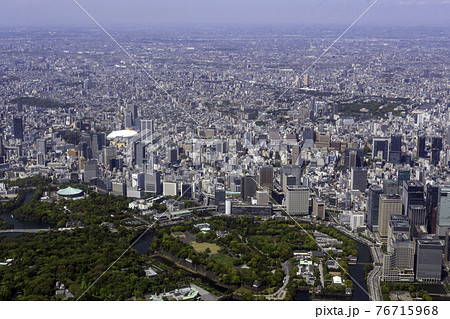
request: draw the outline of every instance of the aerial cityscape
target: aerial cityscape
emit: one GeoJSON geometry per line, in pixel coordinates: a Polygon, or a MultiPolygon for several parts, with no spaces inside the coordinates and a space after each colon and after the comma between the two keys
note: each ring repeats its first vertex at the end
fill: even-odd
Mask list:
{"type": "Polygon", "coordinates": [[[450,300],[450,174],[450,29],[437,27],[380,27],[356,26],[343,36],[343,27],[320,25],[211,26],[197,25],[114,28],[107,31],[93,24],[89,27],[0,27],[0,300],[206,300],[254,300],[431,301],[450,300]]]}

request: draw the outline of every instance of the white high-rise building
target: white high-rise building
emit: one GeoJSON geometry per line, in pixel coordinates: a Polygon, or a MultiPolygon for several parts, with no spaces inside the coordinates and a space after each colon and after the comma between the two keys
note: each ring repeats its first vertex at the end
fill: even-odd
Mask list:
{"type": "Polygon", "coordinates": [[[352,231],[356,230],[359,226],[360,227],[364,225],[364,214],[361,212],[355,212],[357,211],[353,212],[350,221],[350,226],[352,231]]]}
{"type": "Polygon", "coordinates": [[[290,215],[307,215],[309,212],[309,187],[300,186],[302,187],[287,187],[286,192],[286,212],[290,215]]]}
{"type": "Polygon", "coordinates": [[[154,125],[154,120],[141,120],[141,128],[140,126],[141,132],[141,142],[146,143],[144,144],[149,144],[153,143],[154,125]]]}

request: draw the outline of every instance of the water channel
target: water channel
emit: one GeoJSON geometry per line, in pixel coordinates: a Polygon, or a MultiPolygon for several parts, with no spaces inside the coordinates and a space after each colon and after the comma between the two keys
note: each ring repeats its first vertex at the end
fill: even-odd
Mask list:
{"type": "MultiPolygon", "coordinates": [[[[359,301],[368,301],[369,299],[367,283],[365,279],[365,275],[364,268],[366,263],[372,263],[372,258],[368,247],[361,243],[356,241],[358,256],[357,264],[349,266],[349,272],[354,282],[354,284],[352,300],[359,301]]],[[[304,291],[298,290],[294,300],[301,301],[305,300],[309,300],[310,297],[308,291],[304,291]]]]}
{"type": "MultiPolygon", "coordinates": [[[[52,225],[48,223],[25,221],[17,220],[12,214],[12,212],[8,212],[0,215],[3,219],[9,222],[15,227],[12,228],[17,229],[43,229],[51,227],[52,225]]],[[[34,192],[30,191],[25,194],[24,204],[30,202],[33,196],[34,192]]],[[[17,236],[21,234],[17,233],[7,233],[5,234],[1,234],[0,236],[12,238],[17,236]]]]}

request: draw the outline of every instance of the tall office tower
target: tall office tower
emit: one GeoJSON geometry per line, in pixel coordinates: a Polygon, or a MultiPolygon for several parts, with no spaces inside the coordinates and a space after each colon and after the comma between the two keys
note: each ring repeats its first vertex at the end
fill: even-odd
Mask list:
{"type": "Polygon", "coordinates": [[[444,257],[444,261],[448,267],[449,264],[450,266],[450,229],[447,229],[446,233],[445,234],[445,242],[444,257]]]}
{"type": "Polygon", "coordinates": [[[94,87],[92,80],[89,78],[88,78],[84,80],[83,84],[83,88],[84,90],[88,90],[94,87]]]}
{"type": "Polygon", "coordinates": [[[286,194],[287,188],[288,187],[294,187],[298,185],[297,179],[294,175],[285,173],[282,173],[282,176],[283,184],[281,185],[284,193],[285,192],[286,194]]]}
{"type": "Polygon", "coordinates": [[[350,170],[355,167],[356,167],[357,159],[357,152],[353,150],[349,152],[349,158],[348,167],[346,167],[350,170]]]}
{"type": "Polygon", "coordinates": [[[97,153],[99,150],[98,138],[96,133],[95,132],[92,136],[91,145],[92,152],[94,157],[97,158],[97,153]]]}
{"type": "Polygon", "coordinates": [[[401,152],[402,140],[402,136],[400,135],[392,135],[391,138],[389,156],[389,162],[395,164],[400,164],[401,162],[401,152]]]}
{"type": "Polygon", "coordinates": [[[403,181],[408,181],[410,180],[411,172],[408,170],[398,170],[397,175],[398,187],[402,187],[403,185],[403,181]]]}
{"type": "Polygon", "coordinates": [[[437,217],[436,215],[434,219],[433,217],[433,210],[436,214],[439,200],[439,185],[427,185],[426,198],[426,205],[425,203],[426,208],[427,216],[426,214],[427,223],[428,227],[427,228],[428,233],[433,234],[437,233],[436,232],[436,223],[437,217]]]}
{"type": "Polygon", "coordinates": [[[37,152],[45,155],[47,153],[46,146],[46,140],[44,139],[37,139],[36,142],[36,150],[37,152]]]}
{"type": "Polygon", "coordinates": [[[41,166],[45,166],[45,155],[41,153],[38,153],[37,156],[37,164],[41,166]]]}
{"type": "Polygon", "coordinates": [[[417,156],[421,158],[425,158],[426,157],[425,144],[426,140],[426,136],[424,135],[419,135],[417,138],[417,156]]]}
{"type": "Polygon", "coordinates": [[[159,156],[152,151],[151,150],[149,151],[146,150],[146,172],[148,173],[152,173],[156,167],[154,166],[159,164],[159,156]]]}
{"type": "Polygon", "coordinates": [[[124,113],[124,126],[127,128],[131,128],[133,125],[133,121],[132,112],[128,110],[125,110],[124,113]]]}
{"type": "Polygon", "coordinates": [[[297,165],[301,164],[299,163],[301,151],[300,145],[296,144],[297,145],[293,145],[291,149],[291,160],[293,165],[297,165]]]}
{"type": "Polygon", "coordinates": [[[392,180],[384,180],[383,183],[383,193],[388,195],[393,194],[398,194],[399,192],[399,190],[398,183],[392,180]]]}
{"type": "Polygon", "coordinates": [[[135,142],[134,147],[134,155],[133,157],[135,165],[138,169],[139,168],[143,169],[146,163],[146,144],[142,142],[135,142]]]}
{"type": "Polygon", "coordinates": [[[184,181],[181,183],[180,190],[180,196],[187,198],[192,198],[193,193],[192,192],[192,184],[184,181]]]}
{"type": "Polygon", "coordinates": [[[138,105],[134,104],[130,107],[130,111],[132,112],[132,118],[134,127],[135,126],[139,126],[139,118],[138,109],[138,105]]]}
{"type": "Polygon", "coordinates": [[[306,87],[310,86],[310,78],[309,74],[305,74],[303,77],[303,85],[306,87]]]}
{"type": "Polygon", "coordinates": [[[224,154],[228,152],[228,145],[226,141],[218,141],[216,145],[216,149],[217,153],[224,154]]]}
{"type": "Polygon", "coordinates": [[[283,185],[284,181],[283,180],[283,174],[286,175],[291,175],[295,176],[296,180],[296,184],[297,186],[300,185],[301,178],[302,174],[301,167],[298,165],[285,165],[281,167],[280,177],[281,176],[280,180],[280,184],[283,185]]]}
{"type": "Polygon", "coordinates": [[[367,224],[368,228],[372,231],[378,231],[379,219],[379,202],[380,196],[383,192],[381,187],[377,185],[371,185],[369,188],[368,196],[367,209],[367,224]]]}
{"type": "Polygon", "coordinates": [[[431,164],[436,165],[438,165],[440,161],[440,153],[442,150],[442,138],[440,137],[434,137],[432,138],[431,153],[431,164]]]}
{"type": "Polygon", "coordinates": [[[393,215],[389,221],[388,234],[387,254],[383,255],[383,263],[382,280],[386,282],[414,282],[414,260],[415,250],[414,243],[410,238],[410,225],[406,216],[398,215],[393,215]]]}
{"type": "Polygon", "coordinates": [[[162,194],[161,173],[157,171],[150,174],[145,173],[145,192],[148,192],[153,193],[158,195],[162,194]]]}
{"type": "Polygon", "coordinates": [[[96,153],[97,151],[101,151],[106,145],[106,136],[104,132],[97,132],[93,134],[91,143],[93,152],[96,153]]]}
{"type": "Polygon", "coordinates": [[[108,168],[111,160],[112,159],[117,157],[117,148],[115,147],[110,146],[103,149],[103,164],[108,168]]]}
{"type": "Polygon", "coordinates": [[[358,190],[364,193],[367,187],[367,170],[362,168],[357,168],[353,167],[351,171],[351,189],[354,190],[358,190]]]}
{"type": "Polygon", "coordinates": [[[448,125],[447,128],[447,146],[450,146],[450,125],[448,125]]]}
{"type": "Polygon", "coordinates": [[[265,190],[261,191],[257,191],[256,194],[257,205],[261,205],[266,206],[268,205],[270,201],[270,197],[268,192],[265,190]]]}
{"type": "Polygon", "coordinates": [[[379,205],[378,232],[383,242],[387,242],[388,236],[388,226],[392,215],[400,215],[402,212],[402,200],[400,195],[394,194],[380,194],[379,205]]]}
{"type": "Polygon", "coordinates": [[[354,231],[358,229],[360,227],[364,225],[364,215],[362,212],[354,211],[352,213],[351,211],[350,223],[350,227],[352,231],[354,231]]]}
{"type": "Polygon", "coordinates": [[[303,127],[303,132],[302,137],[303,135],[303,143],[302,147],[305,148],[309,148],[314,147],[313,132],[310,127],[305,127],[304,129],[303,127]]]}
{"type": "Polygon", "coordinates": [[[426,210],[425,206],[421,205],[410,205],[408,211],[408,217],[410,222],[411,228],[412,229],[416,228],[414,227],[416,226],[426,226],[426,210]]]}
{"type": "Polygon", "coordinates": [[[372,158],[378,158],[382,159],[386,161],[388,160],[389,146],[389,139],[387,138],[374,138],[373,141],[373,147],[372,158]]]}
{"type": "Polygon", "coordinates": [[[307,215],[309,212],[309,187],[299,186],[301,187],[288,187],[286,195],[286,212],[290,215],[307,215]]]}
{"type": "Polygon", "coordinates": [[[24,135],[23,118],[21,117],[14,117],[13,120],[13,128],[14,138],[17,139],[24,140],[24,135]]]}
{"type": "Polygon", "coordinates": [[[89,160],[86,164],[84,168],[84,172],[83,177],[84,182],[89,182],[90,180],[99,176],[99,170],[98,161],[96,160],[89,160]]]}
{"type": "Polygon", "coordinates": [[[424,188],[423,184],[416,180],[411,180],[409,181],[404,181],[403,184],[402,201],[403,199],[403,210],[406,215],[410,205],[425,205],[424,196],[424,188]]]}
{"type": "Polygon", "coordinates": [[[313,200],[313,216],[317,218],[324,219],[325,217],[325,203],[322,199],[315,197],[313,200]]]}
{"type": "Polygon", "coordinates": [[[153,142],[153,137],[155,129],[154,126],[154,120],[141,120],[141,128],[140,126],[141,131],[140,136],[141,134],[141,142],[145,143],[146,144],[152,144],[153,142]]]}
{"type": "Polygon", "coordinates": [[[440,185],[439,190],[439,199],[438,201],[436,233],[440,237],[444,237],[447,229],[450,227],[450,185],[440,185]]]}
{"type": "Polygon", "coordinates": [[[224,204],[225,203],[226,195],[225,191],[225,187],[221,185],[217,185],[219,186],[216,186],[215,191],[214,205],[224,204]]]}
{"type": "Polygon", "coordinates": [[[3,139],[3,135],[0,135],[0,157],[6,156],[5,155],[5,151],[3,139]]]}
{"type": "Polygon", "coordinates": [[[361,167],[363,163],[364,153],[364,149],[358,148],[347,148],[345,149],[344,158],[344,164],[345,168],[349,170],[353,167],[361,167]],[[356,159],[353,152],[354,150],[356,153],[356,159]],[[352,156],[350,156],[351,151],[352,152],[352,156]]]}
{"type": "Polygon", "coordinates": [[[273,167],[271,166],[261,166],[259,172],[259,185],[262,187],[270,190],[273,189],[273,167]]]}
{"type": "Polygon", "coordinates": [[[176,164],[177,162],[178,152],[177,148],[169,148],[167,151],[167,158],[169,162],[169,163],[176,164]]]}
{"type": "Polygon", "coordinates": [[[432,282],[441,281],[442,273],[442,257],[444,246],[444,241],[440,240],[434,236],[428,235],[417,240],[416,243],[417,248],[416,257],[416,280],[421,281],[432,282]]]}
{"type": "Polygon", "coordinates": [[[244,202],[250,202],[252,197],[255,197],[257,188],[255,177],[250,175],[246,175],[241,177],[241,197],[244,202]]]}

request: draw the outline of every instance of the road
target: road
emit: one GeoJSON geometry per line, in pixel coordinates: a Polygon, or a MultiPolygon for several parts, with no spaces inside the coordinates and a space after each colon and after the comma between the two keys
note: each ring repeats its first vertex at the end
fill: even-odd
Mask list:
{"type": "Polygon", "coordinates": [[[283,300],[286,292],[286,289],[285,289],[288,283],[290,278],[289,267],[289,261],[286,261],[280,264],[285,274],[285,276],[283,280],[283,285],[274,293],[269,295],[265,295],[266,299],[271,300],[283,300]]]}
{"type": "Polygon", "coordinates": [[[373,301],[382,301],[382,296],[380,287],[380,283],[382,271],[382,253],[380,247],[371,246],[371,252],[373,257],[374,263],[374,267],[372,271],[368,275],[367,280],[368,284],[368,288],[370,296],[373,301]]]}

